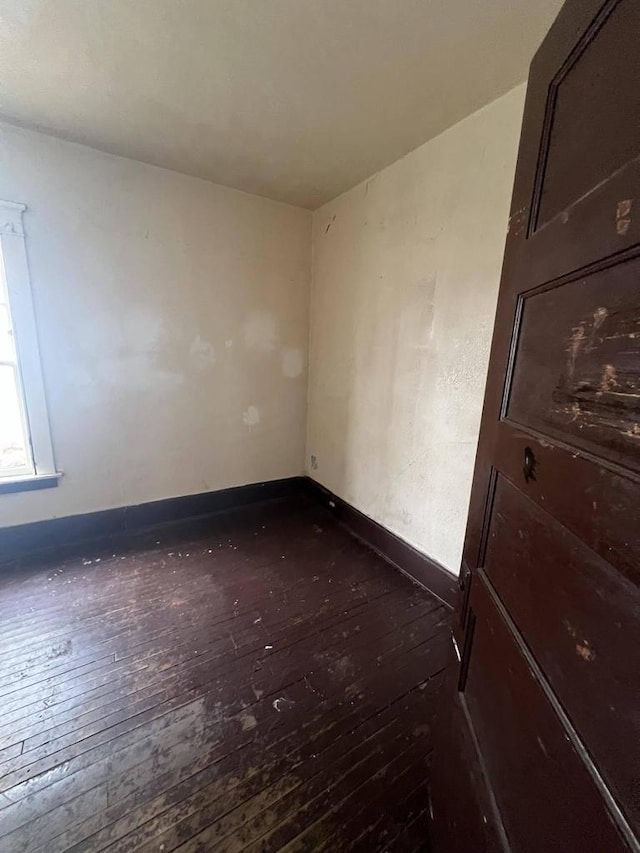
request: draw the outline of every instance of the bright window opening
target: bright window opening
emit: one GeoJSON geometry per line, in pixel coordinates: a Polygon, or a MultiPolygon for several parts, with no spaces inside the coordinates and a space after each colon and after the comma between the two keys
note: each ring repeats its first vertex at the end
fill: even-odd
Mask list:
{"type": "Polygon", "coordinates": [[[25,205],[0,200],[0,492],[54,484],[57,477],[54,462],[31,291],[23,221],[25,205]]]}
{"type": "Polygon", "coordinates": [[[0,256],[0,477],[34,474],[23,393],[7,290],[6,278],[3,260],[0,256]]]}

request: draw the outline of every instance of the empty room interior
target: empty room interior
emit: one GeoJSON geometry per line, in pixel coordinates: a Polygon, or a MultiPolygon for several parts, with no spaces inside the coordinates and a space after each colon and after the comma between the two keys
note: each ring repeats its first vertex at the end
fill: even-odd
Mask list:
{"type": "Polygon", "coordinates": [[[0,0],[0,853],[316,853],[550,853],[640,852],[640,5],[635,0],[11,0],[0,0]]]}

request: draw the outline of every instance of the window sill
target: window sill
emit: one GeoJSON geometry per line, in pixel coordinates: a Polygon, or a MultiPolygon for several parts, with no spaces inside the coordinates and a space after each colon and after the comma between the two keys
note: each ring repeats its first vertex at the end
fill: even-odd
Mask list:
{"type": "Polygon", "coordinates": [[[58,472],[51,474],[31,475],[9,478],[11,477],[0,477],[0,495],[10,493],[52,488],[57,487],[62,474],[58,472]]]}

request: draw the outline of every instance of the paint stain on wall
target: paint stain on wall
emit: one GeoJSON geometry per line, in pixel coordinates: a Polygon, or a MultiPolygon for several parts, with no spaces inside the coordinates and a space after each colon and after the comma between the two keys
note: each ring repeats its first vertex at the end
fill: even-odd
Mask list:
{"type": "Polygon", "coordinates": [[[213,345],[209,342],[203,339],[198,335],[192,342],[190,346],[190,354],[194,363],[201,369],[205,369],[216,363],[215,352],[213,345]]]}
{"type": "Polygon", "coordinates": [[[250,349],[260,352],[272,352],[276,347],[278,335],[276,317],[272,314],[266,311],[258,311],[252,313],[247,319],[243,326],[243,333],[245,346],[250,349]]]}
{"type": "Polygon", "coordinates": [[[249,427],[252,427],[256,425],[260,422],[261,418],[259,409],[255,405],[251,405],[243,412],[242,419],[244,424],[249,427]]]}
{"type": "Polygon", "coordinates": [[[304,359],[301,350],[296,348],[285,348],[282,350],[281,363],[281,367],[283,375],[288,378],[297,378],[302,374],[304,367],[304,359]]]}

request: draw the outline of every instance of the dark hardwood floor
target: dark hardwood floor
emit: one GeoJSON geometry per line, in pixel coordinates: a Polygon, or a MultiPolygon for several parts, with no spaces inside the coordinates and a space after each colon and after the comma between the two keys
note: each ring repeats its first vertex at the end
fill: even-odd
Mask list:
{"type": "Polygon", "coordinates": [[[81,555],[41,559],[0,569],[0,852],[11,853],[195,851],[408,851],[424,849],[427,830],[427,772],[430,749],[430,722],[446,654],[449,618],[445,608],[341,529],[326,511],[306,499],[273,502],[120,542],[85,547],[81,555]]]}

